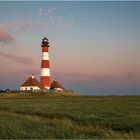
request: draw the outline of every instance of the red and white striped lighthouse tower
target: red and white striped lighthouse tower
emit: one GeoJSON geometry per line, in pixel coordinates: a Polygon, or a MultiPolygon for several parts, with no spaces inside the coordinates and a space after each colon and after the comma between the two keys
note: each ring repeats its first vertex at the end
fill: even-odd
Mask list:
{"type": "Polygon", "coordinates": [[[41,72],[40,81],[41,85],[43,85],[46,89],[50,89],[51,84],[50,81],[50,74],[49,59],[49,43],[47,38],[45,36],[42,40],[42,46],[41,44],[42,49],[42,53],[41,68],[41,72]]]}

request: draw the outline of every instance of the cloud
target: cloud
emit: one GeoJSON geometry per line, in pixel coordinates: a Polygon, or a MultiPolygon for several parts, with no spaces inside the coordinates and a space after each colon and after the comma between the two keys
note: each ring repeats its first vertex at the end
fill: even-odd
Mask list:
{"type": "Polygon", "coordinates": [[[15,21],[12,23],[8,25],[7,24],[7,29],[9,26],[9,30],[16,33],[20,32],[18,33],[23,32],[24,32],[28,30],[32,27],[32,20],[30,17],[29,19],[22,21],[15,21]]]}
{"type": "Polygon", "coordinates": [[[33,16],[31,15],[26,17],[26,19],[22,20],[13,20],[12,22],[8,23],[0,24],[0,30],[3,29],[4,31],[8,31],[7,34],[12,35],[10,34],[15,34],[24,32],[30,30],[35,30],[39,29],[39,31],[42,30],[44,31],[44,29],[53,27],[54,28],[62,30],[62,29],[66,30],[70,28],[75,22],[74,20],[69,18],[69,15],[65,16],[63,14],[64,10],[64,6],[61,5],[57,6],[58,5],[47,8],[49,9],[44,9],[41,7],[37,9],[35,15],[37,16],[33,16]]]}
{"type": "Polygon", "coordinates": [[[53,71],[52,74],[55,77],[59,79],[63,79],[64,81],[69,83],[69,82],[71,83],[72,82],[92,83],[91,84],[95,83],[93,84],[98,83],[104,83],[109,82],[109,83],[114,81],[118,79],[118,77],[114,75],[102,74],[96,75],[98,74],[78,73],[67,73],[63,72],[53,71]]]}
{"type": "Polygon", "coordinates": [[[58,12],[56,13],[61,12],[62,9],[64,9],[64,6],[62,5],[58,5],[60,6],[54,6],[50,7],[47,9],[47,13],[55,13],[58,12]]]}
{"type": "Polygon", "coordinates": [[[95,75],[93,80],[96,81],[104,81],[102,82],[110,81],[116,79],[116,76],[112,75],[95,75]]]}
{"type": "Polygon", "coordinates": [[[137,77],[135,72],[126,72],[125,75],[126,78],[132,79],[137,77]]]}
{"type": "Polygon", "coordinates": [[[6,31],[5,31],[1,29],[0,30],[0,45],[1,47],[4,43],[5,44],[9,42],[12,42],[14,39],[12,35],[6,31]]]}
{"type": "Polygon", "coordinates": [[[38,9],[38,14],[37,12],[38,16],[42,16],[44,14],[44,10],[41,8],[38,9]]]}
{"type": "Polygon", "coordinates": [[[6,24],[8,23],[2,24],[0,24],[0,30],[1,32],[5,32],[7,35],[8,37],[8,34],[10,38],[11,34],[9,33],[14,33],[23,32],[30,29],[31,28],[33,23],[32,18],[29,18],[25,20],[13,20],[15,21],[10,23],[6,24]]]}
{"type": "Polygon", "coordinates": [[[64,6],[60,5],[59,6],[57,5],[55,6],[49,7],[48,9],[44,9],[40,7],[41,8],[37,9],[36,14],[37,16],[35,18],[31,18],[33,19],[32,24],[33,27],[37,29],[37,28],[40,29],[44,30],[44,28],[51,28],[51,27],[62,30],[66,30],[70,28],[75,22],[74,20],[69,18],[70,15],[64,16],[63,14],[64,10],[64,6]],[[43,23],[42,21],[43,19],[43,23]]]}
{"type": "Polygon", "coordinates": [[[18,56],[16,55],[3,52],[0,52],[0,56],[2,56],[2,57],[10,59],[18,63],[26,65],[31,65],[35,64],[34,60],[32,58],[25,56],[18,56]]]}

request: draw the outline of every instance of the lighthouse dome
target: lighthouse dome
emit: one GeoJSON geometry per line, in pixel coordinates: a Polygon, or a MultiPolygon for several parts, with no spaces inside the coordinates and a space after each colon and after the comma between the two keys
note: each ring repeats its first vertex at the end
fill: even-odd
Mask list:
{"type": "Polygon", "coordinates": [[[48,46],[49,48],[49,43],[47,37],[46,39],[46,35],[42,40],[42,46],[48,46]]]}
{"type": "Polygon", "coordinates": [[[46,41],[48,41],[48,38],[47,40],[46,36],[41,40],[46,41]]]}

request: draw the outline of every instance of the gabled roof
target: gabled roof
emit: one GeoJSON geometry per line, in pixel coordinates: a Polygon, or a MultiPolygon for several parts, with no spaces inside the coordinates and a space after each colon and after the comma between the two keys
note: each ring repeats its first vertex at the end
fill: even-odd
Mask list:
{"type": "Polygon", "coordinates": [[[64,90],[66,89],[57,81],[55,79],[51,84],[51,88],[60,88],[64,90]]]}
{"type": "Polygon", "coordinates": [[[36,86],[40,88],[41,89],[46,89],[33,77],[29,77],[21,86],[21,87],[26,86],[36,86]]]}

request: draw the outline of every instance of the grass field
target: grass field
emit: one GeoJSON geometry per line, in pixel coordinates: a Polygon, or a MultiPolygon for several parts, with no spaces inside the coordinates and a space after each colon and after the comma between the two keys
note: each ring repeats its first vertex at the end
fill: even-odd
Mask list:
{"type": "Polygon", "coordinates": [[[0,139],[5,138],[22,138],[26,139],[31,138],[55,138],[59,139],[66,138],[117,138],[129,138],[133,139],[136,138],[140,138],[140,96],[102,96],[98,97],[82,96],[57,96],[23,96],[0,96],[0,139]]]}

